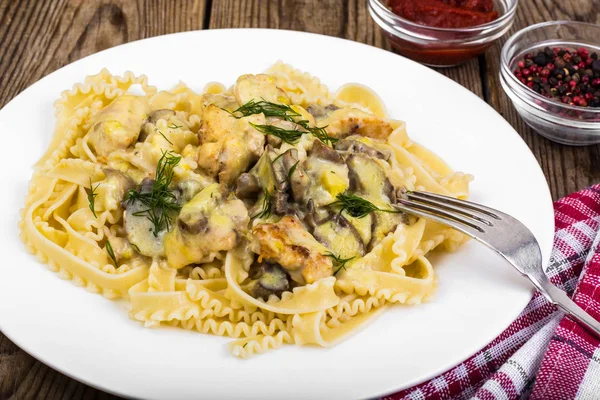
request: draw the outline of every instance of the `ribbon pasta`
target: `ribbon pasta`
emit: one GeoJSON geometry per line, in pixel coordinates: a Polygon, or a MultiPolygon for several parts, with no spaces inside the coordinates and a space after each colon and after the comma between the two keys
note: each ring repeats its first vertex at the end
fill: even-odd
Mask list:
{"type": "Polygon", "coordinates": [[[466,199],[470,175],[453,171],[441,158],[408,138],[405,122],[389,119],[385,105],[371,89],[352,83],[333,93],[315,77],[279,61],[264,74],[242,76],[232,89],[213,82],[197,94],[182,82],[169,91],[159,91],[142,75],[112,76],[106,69],[64,92],[55,104],[57,124],[50,147],[35,166],[19,225],[25,247],[60,277],[108,298],[124,297],[130,304],[130,317],[150,328],[166,324],[236,339],[228,346],[233,355],[244,358],[289,344],[331,347],[365,326],[393,304],[420,304],[435,293],[436,274],[426,255],[438,247],[451,252],[466,240],[464,235],[439,224],[394,213],[393,206],[396,188],[425,190],[466,199]],[[386,194],[379,198],[366,190],[379,187],[347,172],[352,156],[369,165],[370,171],[383,171],[386,194]],[[330,212],[336,199],[353,189],[375,208],[364,215],[352,215],[348,208],[330,212]],[[261,191],[250,199],[240,188],[242,178],[260,184],[261,191]],[[257,103],[270,105],[272,111],[250,111],[257,103]],[[134,96],[129,91],[136,85],[144,94],[134,96]],[[276,169],[287,165],[284,176],[276,169]],[[307,180],[316,186],[300,187],[307,180]]]}

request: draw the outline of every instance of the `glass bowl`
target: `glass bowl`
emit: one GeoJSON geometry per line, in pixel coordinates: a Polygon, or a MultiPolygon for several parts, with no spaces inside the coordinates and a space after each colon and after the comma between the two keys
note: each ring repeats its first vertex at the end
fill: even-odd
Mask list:
{"type": "Polygon", "coordinates": [[[388,38],[392,47],[400,54],[421,63],[432,66],[448,67],[460,64],[484,52],[496,40],[509,30],[512,24],[519,0],[494,0],[494,5],[499,14],[499,18],[489,23],[473,27],[452,29],[431,27],[412,22],[395,14],[386,7],[386,0],[369,0],[369,12],[374,21],[381,27],[388,38]]]}
{"type": "Polygon", "coordinates": [[[518,79],[513,73],[519,60],[523,58],[526,53],[536,53],[546,47],[565,47],[573,49],[586,48],[590,53],[595,52],[600,54],[600,26],[592,24],[568,21],[551,21],[530,26],[513,35],[505,44],[501,53],[500,81],[504,90],[520,115],[527,124],[543,136],[558,143],[573,145],[587,145],[600,143],[600,108],[582,107],[565,104],[545,97],[530,89],[518,79]]]}

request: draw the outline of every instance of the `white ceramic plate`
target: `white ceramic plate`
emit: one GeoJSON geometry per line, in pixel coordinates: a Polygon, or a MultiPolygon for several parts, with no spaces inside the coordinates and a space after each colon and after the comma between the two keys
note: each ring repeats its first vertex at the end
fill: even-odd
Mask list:
{"type": "Polygon", "coordinates": [[[151,84],[167,89],[182,80],[198,91],[210,80],[232,85],[239,74],[261,72],[279,59],[312,73],[334,89],[347,82],[358,82],[368,85],[383,97],[392,116],[407,121],[410,136],[441,155],[455,169],[472,173],[476,178],[472,185],[472,199],[506,211],[523,221],[536,235],[547,261],[553,237],[553,212],[548,186],[534,157],[520,137],[504,119],[471,92],[434,71],[386,51],[340,39],[296,32],[263,30],[214,30],[175,34],[139,41],[100,52],[60,69],[31,86],[0,111],[0,129],[5,145],[0,162],[5,192],[0,198],[2,213],[0,252],[0,330],[24,350],[56,369],[83,382],[114,393],[143,398],[181,399],[194,398],[361,398],[377,396],[415,385],[448,369],[469,357],[499,335],[525,307],[532,292],[525,280],[484,247],[472,241],[455,253],[438,257],[433,261],[439,276],[439,290],[433,302],[417,307],[394,307],[366,329],[333,349],[290,346],[249,360],[236,359],[226,351],[226,339],[172,328],[146,329],[128,318],[124,303],[113,302],[60,279],[26,253],[18,237],[17,221],[34,163],[47,147],[54,127],[53,104],[62,91],[104,67],[119,75],[127,70],[148,76],[151,84]]]}

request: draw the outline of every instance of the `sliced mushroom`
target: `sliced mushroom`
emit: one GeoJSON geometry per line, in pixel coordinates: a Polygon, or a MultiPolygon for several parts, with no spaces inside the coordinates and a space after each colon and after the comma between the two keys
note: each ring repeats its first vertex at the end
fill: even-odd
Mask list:
{"type": "Polygon", "coordinates": [[[313,233],[314,237],[321,243],[327,247],[335,254],[343,258],[350,258],[364,255],[366,247],[359,232],[355,228],[347,219],[340,215],[337,216],[322,224],[316,227],[313,233]]]}
{"type": "Polygon", "coordinates": [[[256,298],[268,299],[270,295],[280,296],[285,291],[290,289],[289,275],[279,265],[270,263],[262,263],[253,265],[250,270],[251,281],[241,287],[252,296],[256,298]]]}
{"type": "Polygon", "coordinates": [[[260,224],[253,228],[253,250],[266,261],[279,264],[282,268],[288,272],[292,280],[302,285],[312,283],[318,280],[333,275],[333,265],[331,259],[325,255],[329,250],[316,240],[302,225],[296,217],[285,216],[277,223],[260,224]]]}
{"type": "Polygon", "coordinates": [[[330,147],[325,145],[319,140],[315,140],[311,149],[310,156],[316,157],[336,164],[343,164],[344,161],[340,154],[330,147]]]}
{"type": "MultiPolygon", "coordinates": [[[[110,168],[102,168],[106,178],[103,184],[107,186],[107,198],[104,199],[105,203],[112,202],[120,203],[123,199],[126,193],[135,186],[135,182],[127,175],[120,171],[110,168]]],[[[106,208],[112,208],[108,203],[106,208]]]]}
{"type": "Polygon", "coordinates": [[[147,119],[149,110],[149,106],[145,97],[126,94],[116,98],[115,100],[103,109],[93,118],[92,125],[87,134],[88,141],[100,161],[105,161],[108,156],[113,152],[117,150],[124,150],[135,143],[137,140],[143,125],[147,119]]]}
{"type": "Polygon", "coordinates": [[[201,191],[182,207],[173,230],[165,235],[164,244],[165,252],[169,265],[177,269],[189,264],[202,262],[212,253],[230,250],[235,247],[246,232],[249,219],[247,209],[242,201],[230,196],[226,187],[218,184],[211,184],[201,191]]]}
{"type": "Polygon", "coordinates": [[[258,161],[251,170],[250,173],[256,177],[260,186],[264,189],[270,192],[274,192],[276,185],[276,177],[270,157],[268,153],[265,151],[258,161]]]}
{"type": "Polygon", "coordinates": [[[239,105],[236,100],[235,97],[226,93],[220,93],[216,94],[212,93],[206,93],[202,95],[202,103],[205,108],[210,105],[214,105],[218,107],[229,111],[233,111],[239,107],[239,105]]]}
{"type": "Polygon", "coordinates": [[[367,246],[367,250],[370,251],[382,240],[400,224],[405,220],[405,213],[393,213],[375,212],[377,213],[372,213],[374,220],[372,227],[372,233],[371,240],[367,246]]]}
{"type": "Polygon", "coordinates": [[[373,158],[378,158],[387,161],[391,155],[387,153],[385,154],[370,146],[360,141],[356,140],[347,139],[343,139],[336,142],[335,147],[337,151],[352,153],[361,153],[373,158]]]}
{"type": "Polygon", "coordinates": [[[340,108],[332,104],[325,106],[325,107],[318,104],[310,104],[312,105],[308,106],[306,110],[315,118],[317,119],[321,119],[327,117],[331,112],[336,110],[340,108]]]}
{"type": "Polygon", "coordinates": [[[279,215],[295,215],[298,213],[297,208],[293,206],[295,205],[290,203],[288,198],[288,194],[283,192],[277,191],[273,196],[273,210],[274,214],[279,215]]]}
{"type": "Polygon", "coordinates": [[[174,110],[168,109],[159,109],[150,113],[149,118],[149,122],[156,124],[159,120],[164,119],[162,120],[167,120],[171,117],[174,117],[176,114],[174,110]]]}
{"type": "Polygon", "coordinates": [[[304,220],[305,223],[311,232],[312,233],[317,226],[326,222],[330,219],[333,218],[333,214],[329,213],[325,208],[316,208],[315,203],[313,199],[309,199],[307,203],[307,211],[304,220]]]}
{"type": "Polygon", "coordinates": [[[287,173],[287,177],[290,183],[291,188],[294,201],[298,203],[302,203],[306,197],[311,183],[310,179],[304,170],[304,169],[298,159],[297,150],[293,149],[284,154],[281,159],[285,170],[287,173]]]}
{"type": "Polygon", "coordinates": [[[244,173],[240,175],[236,181],[236,195],[238,198],[245,199],[255,198],[261,192],[261,187],[258,178],[254,175],[250,173],[244,173]]]}
{"type": "Polygon", "coordinates": [[[372,213],[365,216],[361,218],[355,218],[351,216],[344,212],[344,216],[353,227],[359,235],[364,243],[366,248],[370,242],[372,238],[373,225],[377,222],[375,215],[377,213],[372,213]]]}
{"type": "MultiPolygon", "coordinates": [[[[135,199],[131,199],[122,202],[122,206],[125,208],[124,215],[124,225],[128,240],[137,249],[140,254],[151,257],[158,257],[164,255],[164,248],[163,243],[166,230],[159,231],[155,236],[154,231],[154,224],[147,216],[144,211],[149,209],[142,201],[135,199]]],[[[154,181],[149,178],[144,178],[137,191],[141,194],[151,193],[154,181]]]]}
{"type": "MultiPolygon", "coordinates": [[[[275,174],[276,186],[277,190],[282,191],[286,191],[289,187],[288,175],[288,171],[285,167],[282,160],[283,155],[278,156],[276,160],[272,161],[274,176],[275,174]]],[[[286,152],[294,152],[294,154],[298,154],[296,149],[291,149],[286,152]]]]}
{"type": "Polygon", "coordinates": [[[395,198],[395,190],[384,170],[378,162],[371,158],[357,154],[352,154],[347,158],[346,163],[349,169],[350,189],[355,192],[358,192],[379,198],[386,202],[392,202],[395,198]]]}

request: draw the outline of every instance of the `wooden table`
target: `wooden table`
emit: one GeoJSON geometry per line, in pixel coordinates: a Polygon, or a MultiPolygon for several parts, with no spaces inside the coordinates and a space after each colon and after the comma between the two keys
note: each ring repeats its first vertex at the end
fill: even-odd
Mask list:
{"type": "MultiPolygon", "coordinates": [[[[255,27],[300,30],[341,37],[388,49],[388,45],[367,11],[367,0],[87,0],[0,0],[0,107],[37,80],[63,66],[88,55],[119,44],[144,38],[175,32],[214,28],[255,27]]],[[[600,181],[600,146],[568,147],[550,142],[529,129],[519,117],[501,88],[498,79],[500,50],[504,40],[500,40],[484,55],[459,67],[438,71],[465,86],[487,102],[512,124],[529,146],[543,169],[554,199],[600,181]]],[[[0,334],[0,399],[43,399],[117,398],[71,379],[38,362],[0,334]]],[[[568,19],[600,23],[600,3],[596,0],[522,0],[511,33],[531,24],[549,20],[568,19]]]]}

